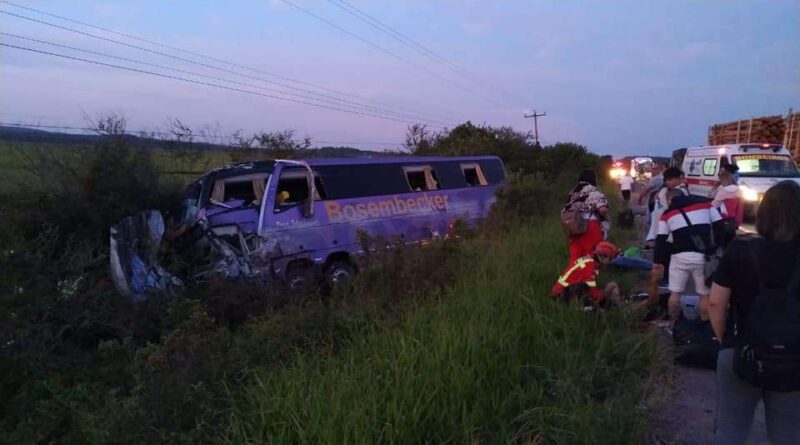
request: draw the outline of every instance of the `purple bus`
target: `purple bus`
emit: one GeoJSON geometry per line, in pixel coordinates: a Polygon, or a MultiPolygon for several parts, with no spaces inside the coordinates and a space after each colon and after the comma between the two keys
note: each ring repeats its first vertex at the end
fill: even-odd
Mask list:
{"type": "MultiPolygon", "coordinates": [[[[495,199],[495,192],[504,182],[506,174],[501,160],[494,156],[450,157],[407,157],[255,161],[236,164],[214,170],[204,175],[187,188],[182,210],[183,230],[167,232],[168,239],[183,236],[190,231],[202,233],[203,242],[209,243],[223,258],[208,271],[228,276],[275,277],[295,287],[321,279],[331,285],[348,278],[355,272],[355,258],[361,251],[359,232],[393,242],[416,243],[446,232],[455,219],[471,224],[487,216],[495,199]]],[[[138,294],[148,284],[142,284],[128,294],[138,294]]],[[[119,272],[123,277],[132,273],[123,266],[119,272]]],[[[127,278],[127,288],[136,287],[127,278]]],[[[115,242],[112,228],[112,249],[115,242]]]]}

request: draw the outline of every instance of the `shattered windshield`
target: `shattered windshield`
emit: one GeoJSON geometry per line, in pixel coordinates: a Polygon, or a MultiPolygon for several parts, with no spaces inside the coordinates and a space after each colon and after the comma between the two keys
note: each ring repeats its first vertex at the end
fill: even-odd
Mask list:
{"type": "Polygon", "coordinates": [[[213,185],[209,202],[215,205],[220,205],[224,207],[259,207],[264,197],[264,193],[269,173],[252,173],[243,175],[220,178],[215,180],[213,185]]]}

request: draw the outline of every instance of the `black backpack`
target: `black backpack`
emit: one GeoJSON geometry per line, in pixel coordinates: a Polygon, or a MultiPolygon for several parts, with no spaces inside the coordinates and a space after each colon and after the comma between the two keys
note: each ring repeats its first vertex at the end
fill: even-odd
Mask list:
{"type": "MultiPolygon", "coordinates": [[[[738,376],[749,383],[765,390],[782,391],[800,391],[800,262],[799,260],[786,287],[775,289],[764,287],[763,280],[759,279],[759,288],[746,313],[737,313],[736,342],[734,361],[734,369],[738,376]]],[[[762,243],[754,240],[748,246],[757,275],[760,276],[758,257],[758,250],[762,243]]]]}
{"type": "Polygon", "coordinates": [[[682,365],[701,368],[715,369],[719,350],[719,344],[716,340],[710,321],[703,321],[698,318],[692,320],[688,319],[681,313],[678,318],[673,327],[673,340],[675,348],[675,362],[682,365]]]}

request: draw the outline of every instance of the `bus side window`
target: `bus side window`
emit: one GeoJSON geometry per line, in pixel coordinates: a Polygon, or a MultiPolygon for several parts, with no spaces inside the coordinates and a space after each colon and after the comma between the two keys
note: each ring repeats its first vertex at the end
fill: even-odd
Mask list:
{"type": "Polygon", "coordinates": [[[210,198],[210,203],[218,205],[223,205],[227,202],[240,200],[244,202],[243,206],[259,206],[263,197],[266,179],[266,174],[250,174],[219,179],[215,181],[210,198]]]}
{"type": "MultiPolygon", "coordinates": [[[[277,187],[274,211],[279,212],[303,202],[308,198],[309,192],[307,173],[305,170],[293,169],[286,169],[281,173],[277,187]]],[[[326,196],[322,182],[319,176],[315,174],[315,200],[323,200],[326,196]]]]}
{"type": "Polygon", "coordinates": [[[468,186],[481,186],[489,184],[484,174],[479,164],[461,164],[461,168],[464,175],[465,180],[468,186]]]}
{"type": "Polygon", "coordinates": [[[431,166],[416,166],[414,167],[404,167],[403,169],[411,191],[423,191],[438,190],[440,187],[434,171],[431,166]]]}

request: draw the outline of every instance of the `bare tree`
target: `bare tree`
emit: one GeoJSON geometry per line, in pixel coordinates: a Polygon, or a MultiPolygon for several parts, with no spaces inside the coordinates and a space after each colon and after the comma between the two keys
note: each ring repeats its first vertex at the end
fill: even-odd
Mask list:
{"type": "Polygon", "coordinates": [[[177,118],[169,119],[169,126],[168,132],[170,135],[172,140],[179,143],[192,143],[194,140],[194,133],[192,129],[177,118]]]}
{"type": "Polygon", "coordinates": [[[97,134],[109,136],[122,136],[126,134],[127,122],[126,118],[123,116],[114,112],[110,112],[95,119],[93,119],[84,113],[84,119],[87,120],[91,127],[97,134]]]}
{"type": "Polygon", "coordinates": [[[198,135],[200,139],[206,142],[219,145],[224,145],[225,142],[221,126],[220,126],[219,122],[215,122],[212,126],[208,124],[204,126],[199,130],[198,135]]]}
{"type": "Polygon", "coordinates": [[[438,140],[441,136],[438,134],[429,130],[427,124],[415,123],[408,127],[403,146],[405,150],[413,154],[423,154],[430,153],[438,140]]]}
{"type": "Polygon", "coordinates": [[[243,135],[243,130],[237,128],[231,135],[231,141],[230,145],[235,148],[242,149],[251,149],[253,146],[255,137],[248,137],[243,135]]]}
{"type": "Polygon", "coordinates": [[[254,139],[260,148],[270,150],[301,150],[309,148],[311,144],[311,140],[309,137],[305,137],[301,140],[296,140],[294,130],[282,130],[284,131],[268,132],[264,132],[254,135],[253,139],[254,139]]]}

